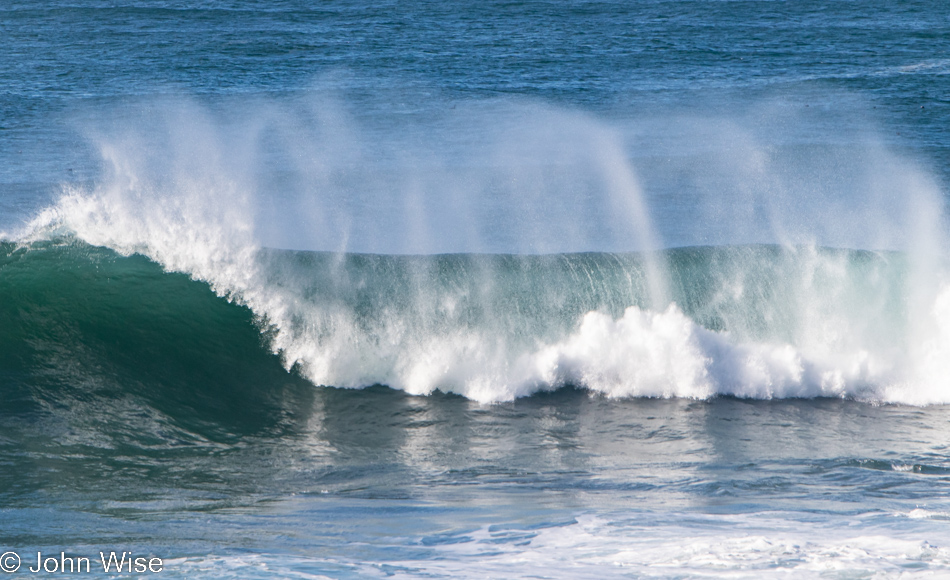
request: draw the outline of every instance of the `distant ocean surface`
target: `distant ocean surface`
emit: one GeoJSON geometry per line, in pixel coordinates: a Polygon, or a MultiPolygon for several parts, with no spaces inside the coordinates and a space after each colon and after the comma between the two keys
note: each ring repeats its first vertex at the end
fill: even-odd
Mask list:
{"type": "Polygon", "coordinates": [[[0,571],[21,558],[17,576],[63,576],[63,570],[31,572],[39,558],[91,557],[93,577],[242,578],[950,578],[950,223],[950,5],[944,2],[796,1],[307,2],[9,1],[0,11],[0,571]],[[102,551],[163,560],[162,573],[102,571],[102,551]]]}

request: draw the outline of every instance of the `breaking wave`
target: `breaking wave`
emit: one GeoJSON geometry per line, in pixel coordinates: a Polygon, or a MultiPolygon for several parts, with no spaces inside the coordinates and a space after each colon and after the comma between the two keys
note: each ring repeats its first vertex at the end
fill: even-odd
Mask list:
{"type": "MultiPolygon", "coordinates": [[[[835,397],[918,404],[950,402],[950,274],[943,261],[939,191],[927,175],[873,142],[861,159],[841,158],[823,169],[820,151],[789,160],[756,146],[754,136],[721,135],[744,147],[745,156],[708,160],[723,194],[702,201],[745,208],[715,227],[740,233],[715,245],[664,249],[620,132],[589,116],[544,108],[508,110],[512,119],[486,132],[462,126],[482,144],[457,144],[443,156],[419,134],[373,152],[343,116],[272,109],[246,135],[187,107],[155,131],[100,139],[105,171],[97,184],[68,184],[60,200],[42,212],[21,232],[4,234],[0,283],[4,284],[7,348],[30,348],[34,313],[62,271],[79,271],[67,295],[79,311],[88,300],[111,301],[147,320],[135,297],[149,291],[184,324],[207,318],[181,294],[155,295],[165,277],[185,274],[244,311],[262,333],[262,352],[315,385],[355,388],[379,384],[421,395],[441,390],[482,402],[504,401],[571,384],[608,397],[835,397]],[[274,250],[308,238],[310,251],[274,250]],[[97,290],[104,275],[111,285],[108,296],[97,290]],[[563,250],[584,247],[605,250],[578,253],[563,250]],[[272,160],[289,175],[274,174],[272,160]],[[794,211],[796,202],[815,206],[794,211]]],[[[176,351],[144,349],[156,356],[204,358],[199,344],[176,351]]],[[[116,348],[161,338],[129,329],[116,348]]],[[[201,332],[219,334],[218,343],[228,345],[228,327],[208,320],[201,332]]],[[[675,222],[727,214],[710,206],[675,222]]]]}
{"type": "MultiPolygon", "coordinates": [[[[9,373],[14,350],[34,350],[17,361],[41,357],[40,349],[57,354],[59,367],[76,370],[62,359],[83,357],[104,337],[85,334],[96,320],[101,333],[109,333],[110,357],[134,383],[146,380],[136,375],[162,367],[201,372],[202,360],[225,369],[230,358],[247,363],[247,336],[230,345],[236,327],[256,325],[263,331],[257,365],[271,365],[265,350],[278,354],[285,369],[298,373],[316,385],[357,388],[378,383],[419,395],[442,389],[482,402],[503,401],[570,384],[611,397],[842,397],[885,402],[925,403],[950,401],[944,366],[950,361],[950,287],[942,289],[927,312],[927,326],[914,322],[907,298],[908,263],[901,253],[758,245],[672,249],[656,257],[669,273],[670,304],[660,309],[650,309],[643,258],[640,254],[477,255],[393,256],[260,249],[247,255],[248,262],[205,277],[218,295],[137,255],[124,256],[71,238],[4,245],[0,254],[0,282],[5,296],[3,333],[9,373]],[[143,361],[139,357],[161,357],[175,360],[143,361]]],[[[116,364],[88,360],[82,373],[112,372],[116,364]]]]}

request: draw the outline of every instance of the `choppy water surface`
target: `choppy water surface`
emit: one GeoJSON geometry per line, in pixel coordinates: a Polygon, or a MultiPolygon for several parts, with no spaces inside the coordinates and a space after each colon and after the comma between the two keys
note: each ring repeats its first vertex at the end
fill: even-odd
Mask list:
{"type": "Polygon", "coordinates": [[[108,420],[71,415],[59,418],[76,430],[96,428],[97,440],[66,439],[39,425],[14,425],[5,417],[3,437],[26,443],[26,450],[5,443],[4,455],[18,467],[4,476],[5,497],[8,541],[23,546],[69,546],[74,552],[114,543],[163,554],[189,554],[168,566],[173,575],[287,576],[295,573],[353,577],[393,573],[416,576],[539,575],[549,577],[616,575],[671,577],[731,570],[747,577],[873,573],[923,575],[944,569],[950,556],[945,549],[949,466],[946,455],[947,409],[860,405],[846,401],[640,400],[612,401],[570,389],[486,408],[457,396],[411,397],[380,387],[354,391],[287,385],[280,395],[293,411],[257,408],[255,424],[209,405],[200,408],[207,422],[165,415],[143,432],[141,406],[161,407],[162,401],[139,395],[101,408],[108,420]]]}

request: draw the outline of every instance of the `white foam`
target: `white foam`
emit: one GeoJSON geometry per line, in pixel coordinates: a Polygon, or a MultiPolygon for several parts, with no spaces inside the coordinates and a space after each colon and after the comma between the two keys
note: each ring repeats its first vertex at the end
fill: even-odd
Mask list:
{"type": "Polygon", "coordinates": [[[937,295],[925,339],[903,354],[869,352],[854,340],[842,340],[843,325],[833,340],[825,333],[804,348],[787,343],[747,342],[734,339],[729,333],[711,331],[693,322],[674,303],[659,313],[630,306],[617,320],[602,312],[587,312],[571,334],[556,342],[518,349],[498,330],[456,327],[422,336],[413,321],[381,317],[381,322],[368,330],[346,306],[319,305],[304,298],[306,272],[267,269],[250,234],[252,228],[238,218],[208,215],[207,208],[146,198],[131,206],[123,196],[110,189],[90,195],[71,191],[35,222],[35,231],[48,233],[53,224],[93,244],[111,247],[123,253],[141,252],[169,268],[208,281],[217,292],[245,303],[277,330],[272,345],[289,367],[297,366],[314,384],[355,387],[381,383],[419,395],[442,388],[482,402],[502,401],[570,383],[610,397],[678,397],[705,398],[716,395],[762,398],[829,396],[917,404],[950,401],[946,378],[950,357],[950,285],[937,295]]]}
{"type": "MultiPolygon", "coordinates": [[[[807,523],[782,519],[782,514],[762,514],[746,516],[690,516],[695,525],[683,527],[674,521],[665,526],[639,525],[634,520],[584,515],[573,524],[529,530],[496,529],[486,526],[448,543],[431,547],[427,558],[401,559],[398,554],[408,546],[394,544],[385,547],[393,559],[374,561],[270,555],[196,558],[167,562],[167,573],[185,575],[199,572],[206,577],[262,577],[269,576],[319,578],[329,570],[336,570],[335,576],[425,578],[505,578],[594,579],[614,577],[657,578],[803,579],[852,578],[935,578],[950,568],[949,538],[930,529],[909,529],[901,532],[857,530],[830,523],[807,523]]],[[[406,539],[416,553],[420,550],[418,540],[406,539]]]]}
{"type": "Polygon", "coordinates": [[[950,286],[942,287],[914,336],[893,338],[914,341],[901,348],[877,352],[863,345],[860,328],[850,337],[847,317],[833,321],[832,328],[806,334],[801,344],[737,340],[727,332],[711,332],[690,319],[674,303],[659,313],[630,306],[617,320],[602,312],[589,312],[578,321],[574,331],[559,341],[526,346],[513,343],[497,329],[457,327],[422,333],[414,321],[382,316],[369,330],[346,305],[318,304],[305,299],[306,273],[270,267],[255,244],[252,226],[229,194],[223,200],[212,193],[171,199],[141,195],[132,200],[121,188],[86,193],[71,191],[33,223],[33,237],[51,235],[51,231],[69,232],[89,243],[113,248],[123,253],[141,252],[171,270],[185,272],[210,283],[215,292],[246,304],[276,330],[271,347],[282,356],[288,369],[295,366],[315,384],[354,387],[381,383],[419,395],[441,388],[483,402],[504,401],[571,382],[610,397],[680,397],[705,398],[716,395],[762,398],[831,396],[917,404],[950,402],[950,286]]]}
{"type": "MultiPolygon", "coordinates": [[[[666,281],[648,280],[646,285],[662,311],[629,307],[618,319],[598,310],[584,314],[570,331],[553,338],[516,339],[488,322],[480,328],[454,322],[439,326],[404,317],[404,312],[378,312],[369,324],[343,301],[310,301],[307,274],[271,260],[260,248],[260,213],[264,195],[254,187],[254,175],[243,171],[240,158],[228,159],[220,153],[230,150],[211,122],[198,115],[187,120],[199,129],[171,138],[174,156],[156,166],[152,150],[118,141],[103,142],[103,157],[111,169],[99,185],[89,191],[69,187],[57,204],[41,213],[18,239],[25,241],[64,234],[126,254],[140,252],[173,271],[185,272],[210,284],[216,293],[248,305],[273,332],[271,346],[289,369],[295,367],[317,385],[359,387],[380,383],[418,395],[448,390],[482,402],[503,401],[572,382],[609,397],[709,397],[722,394],[756,398],[825,396],[917,404],[950,403],[950,286],[933,275],[937,218],[930,205],[918,203],[921,243],[927,260],[917,261],[907,285],[908,330],[869,330],[877,310],[849,312],[851,302],[880,300],[873,295],[847,296],[847,272],[839,260],[806,248],[804,260],[813,267],[802,276],[831,280],[821,285],[806,279],[794,298],[795,336],[766,338],[708,330],[690,318],[675,304],[665,305],[666,281]]],[[[600,143],[595,174],[625,201],[629,221],[648,220],[632,170],[612,132],[583,117],[565,115],[573,130],[585,132],[592,143],[600,143]]],[[[421,288],[407,301],[429,300],[429,289],[421,288]]],[[[451,314],[454,296],[445,295],[439,308],[451,314]]],[[[719,291],[743,294],[741,280],[719,291]]],[[[648,278],[663,276],[647,263],[648,278]]],[[[648,243],[652,233],[637,234],[648,243]]]]}
{"type": "Polygon", "coordinates": [[[559,373],[608,396],[692,397],[703,398],[718,394],[760,398],[797,396],[802,397],[847,395],[849,386],[864,384],[878,378],[869,376],[868,366],[860,364],[866,353],[854,353],[851,361],[832,361],[810,360],[789,344],[734,343],[726,333],[708,331],[692,321],[672,304],[664,313],[644,312],[635,307],[628,308],[622,318],[615,321],[603,314],[594,312],[586,315],[578,331],[565,341],[547,348],[538,355],[541,373],[547,382],[555,382],[559,373]]]}

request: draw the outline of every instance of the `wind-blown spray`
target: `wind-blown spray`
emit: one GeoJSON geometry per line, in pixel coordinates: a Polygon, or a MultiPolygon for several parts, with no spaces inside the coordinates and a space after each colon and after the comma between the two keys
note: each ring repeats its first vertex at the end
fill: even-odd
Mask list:
{"type": "MultiPolygon", "coordinates": [[[[345,114],[338,104],[264,105],[246,125],[192,106],[168,106],[152,132],[99,136],[109,173],[93,189],[71,188],[17,239],[24,242],[64,235],[126,254],[141,253],[172,270],[206,281],[220,295],[251,307],[285,365],[317,384],[354,388],[380,383],[415,394],[449,390],[483,402],[506,400],[571,383],[611,397],[803,397],[828,396],[919,403],[950,401],[942,371],[950,349],[947,289],[943,279],[938,191],[927,175],[878,144],[869,149],[876,190],[854,214],[861,220],[882,211],[889,219],[867,226],[854,246],[831,235],[841,250],[821,249],[829,219],[855,231],[854,215],[821,216],[812,230],[798,219],[811,209],[788,210],[788,198],[825,183],[790,171],[804,162],[758,147],[754,131],[723,130],[718,135],[751,153],[706,166],[706,173],[722,184],[730,167],[744,167],[733,190],[768,209],[768,225],[735,223],[760,243],[662,250],[666,222],[652,216],[623,132],[605,121],[548,107],[481,104],[440,119],[442,128],[467,124],[466,141],[408,126],[388,145],[345,114]],[[274,174],[269,159],[297,168],[291,175],[274,174]]],[[[701,198],[705,206],[730,202],[727,192],[701,198]]],[[[656,169],[649,167],[647,185],[656,182],[656,169]]]]}

